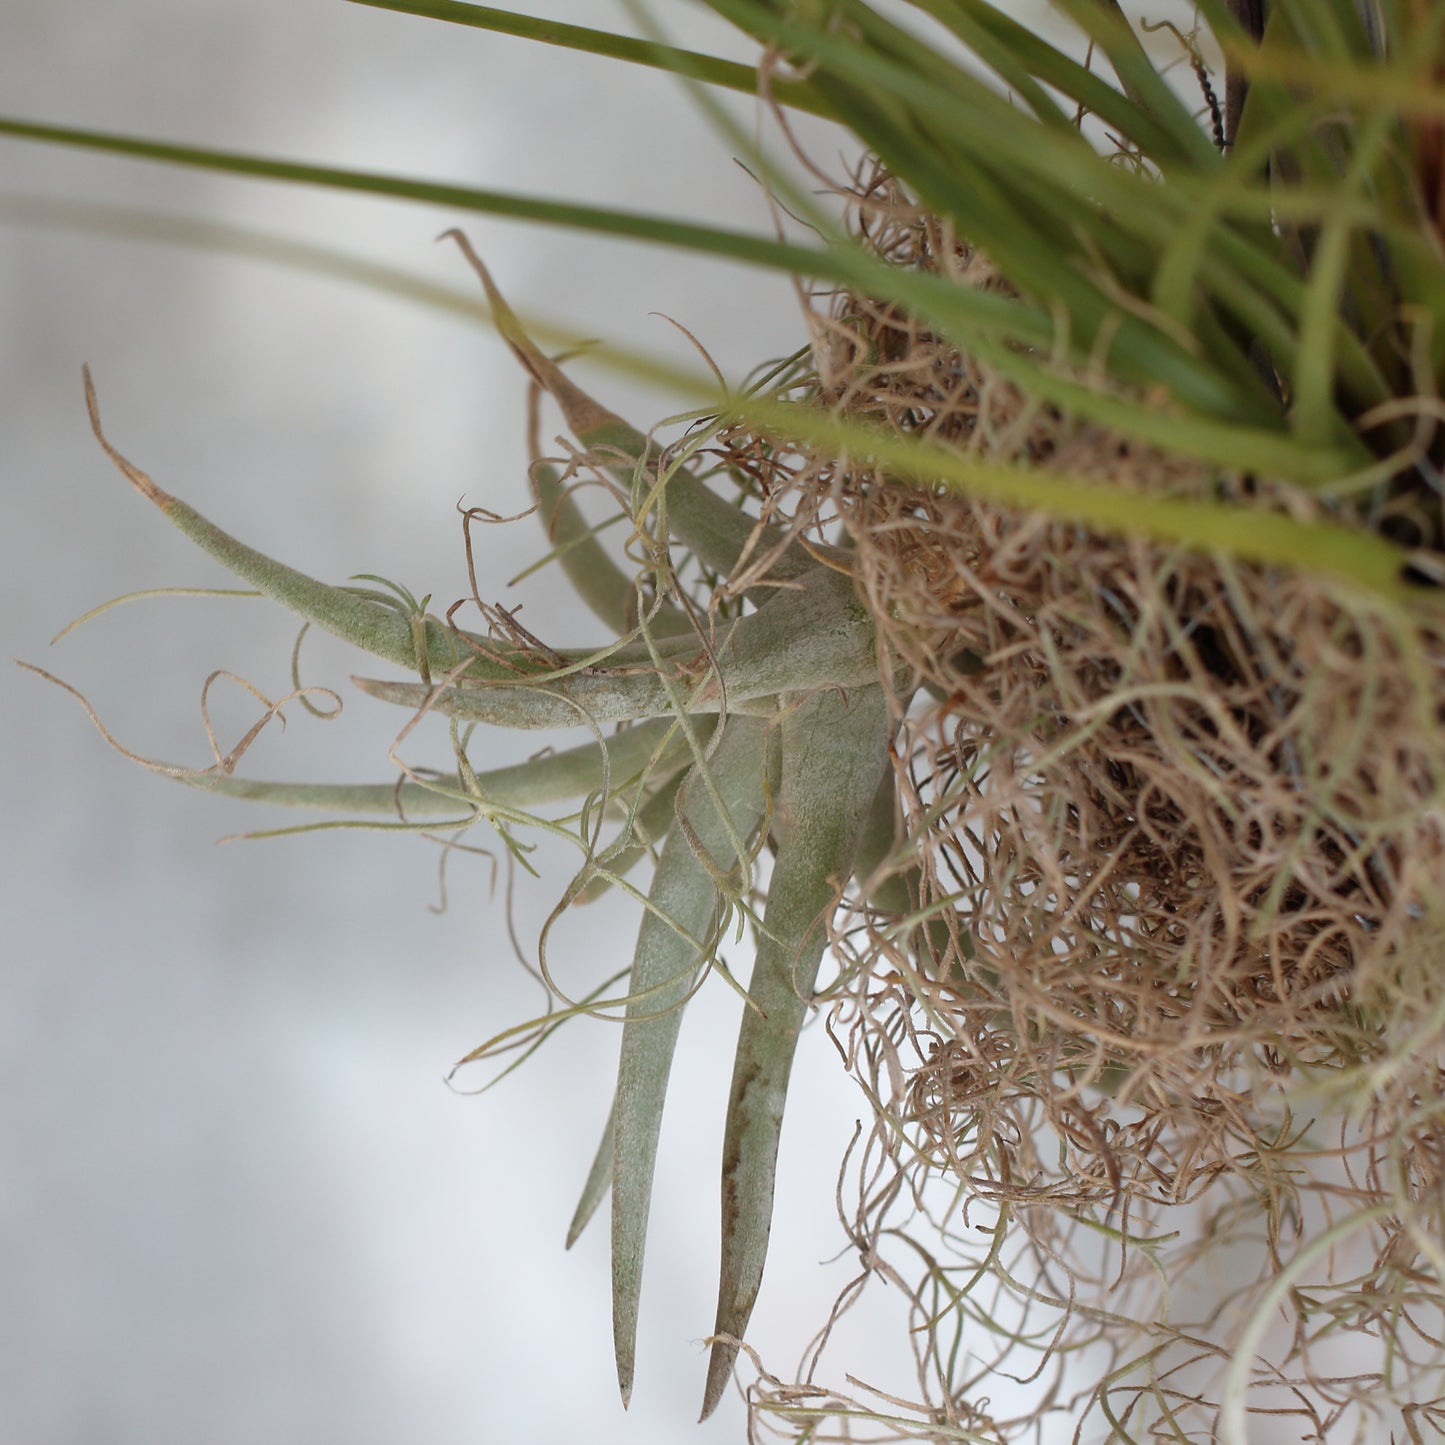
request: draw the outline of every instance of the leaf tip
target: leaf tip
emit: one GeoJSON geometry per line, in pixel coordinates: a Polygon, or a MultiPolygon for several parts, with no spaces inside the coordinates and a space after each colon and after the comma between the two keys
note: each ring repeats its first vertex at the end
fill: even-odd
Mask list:
{"type": "Polygon", "coordinates": [[[698,1423],[706,1421],[718,1406],[732,1376],[732,1371],[738,1352],[738,1344],[729,1339],[713,1338],[702,1408],[698,1423]]]}
{"type": "Polygon", "coordinates": [[[522,326],[464,233],[458,228],[450,228],[437,238],[454,240],[482,284],[497,330],[534,381],[553,398],[561,409],[569,427],[581,440],[602,429],[616,427],[631,431],[622,420],[574,384],[556,364],[540,350],[522,326]]]}
{"type": "Polygon", "coordinates": [[[111,461],[140,493],[164,510],[168,510],[175,505],[176,499],[155,484],[151,477],[133,464],[112,445],[103,432],[96,393],[89,365],[83,365],[82,371],[87,409],[94,436],[111,461]]]}

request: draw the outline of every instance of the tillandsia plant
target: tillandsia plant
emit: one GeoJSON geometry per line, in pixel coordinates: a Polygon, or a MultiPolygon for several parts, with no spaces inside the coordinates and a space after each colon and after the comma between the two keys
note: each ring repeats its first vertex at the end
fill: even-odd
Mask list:
{"type": "Polygon", "coordinates": [[[519,828],[538,803],[574,795],[584,863],[563,902],[615,883],[648,851],[655,862],[626,989],[563,1002],[559,1013],[620,1010],[624,1037],[613,1114],[573,1228],[611,1191],[618,1382],[630,1393],[649,1201],[678,1016],[736,923],[750,919],[757,942],[732,1077],[722,1174],[723,1250],[705,1414],[725,1390],[763,1275],[788,1074],[808,1006],[821,1005],[877,1112],[849,1230],[866,1268],[910,1292],[921,1398],[862,1401],[765,1375],[751,1392],[755,1424],[813,1440],[867,1429],[925,1439],[1263,1440],[1266,1416],[1306,1437],[1432,1439],[1445,1425],[1445,835],[1445,527],[1440,385],[1445,362],[1445,8],[1415,0],[1199,0],[1196,28],[1126,17],[1115,0],[1055,0],[1083,47],[1054,44],[984,0],[913,0],[906,26],[859,0],[710,0],[761,48],[756,70],[638,39],[440,0],[360,0],[454,24],[526,35],[761,96],[785,132],[794,109],[846,125],[870,157],[823,205],[729,132],[810,239],[797,241],[14,120],[8,134],[619,233],[785,269],[811,286],[809,353],[742,395],[695,396],[697,427],[670,445],[632,428],[582,391],[532,342],[474,256],[496,326],[576,443],[560,464],[539,456],[530,477],[561,568],[618,640],[592,651],[545,645],[478,596],[488,630],[470,633],[410,597],[320,583],[234,540],[163,491],[101,438],[115,462],[186,534],[261,591],[417,679],[358,682],[371,696],[452,719],[457,773],[354,788],[289,788],[214,774],[189,780],[242,796],[519,828]],[[594,741],[523,768],[487,773],[472,762],[478,725],[590,727],[594,741]],[[607,551],[571,493],[583,474],[607,486],[630,530],[629,568],[607,551]],[[1200,1306],[1189,1297],[1226,1246],[1243,1264],[1200,1306]],[[1016,1406],[997,1403],[1005,1377],[1033,1391],[1016,1406]]]}
{"type": "Polygon", "coordinates": [[[879,669],[872,619],[854,593],[846,560],[832,548],[798,549],[750,521],[675,460],[664,465],[643,436],[576,388],[528,339],[474,255],[496,324],[535,381],[559,403],[573,437],[626,489],[638,535],[647,536],[648,516],[710,568],[730,575],[757,541],[780,553],[756,585],[765,595],[750,615],[708,623],[663,600],[675,587],[667,543],[653,540],[658,569],[650,607],[629,575],[605,555],[556,475],[537,470],[537,501],[579,596],[625,636],[606,650],[558,650],[522,637],[504,610],[487,609],[502,640],[443,624],[412,598],[326,585],[240,543],[159,487],[106,440],[89,376],[86,393],[97,438],[124,475],[190,539],[266,596],[368,653],[418,671],[419,683],[353,679],[364,692],[417,713],[523,729],[624,721],[642,724],[614,738],[497,775],[475,772],[459,736],[455,778],[409,777],[403,791],[235,783],[226,765],[204,773],[171,770],[195,784],[252,798],[339,808],[393,804],[404,819],[443,811],[455,826],[483,819],[501,828],[527,820],[517,808],[586,792],[597,810],[631,799],[624,838],[599,851],[583,820],[589,856],[567,896],[622,878],[617,863],[637,861],[641,844],[661,842],[630,977],[614,1110],[572,1237],[610,1184],[612,1197],[614,1318],[619,1385],[630,1398],[644,1246],[661,1115],[682,1010],[735,910],[747,908],[759,831],[766,825],[775,853],[736,1057],[724,1146],[723,1249],[715,1336],[703,1414],[711,1413],[724,1391],[760,1286],[771,1220],[777,1151],[792,1058],[827,939],[827,915],[871,825],[867,846],[876,858],[894,841],[889,742],[897,723],[879,669]]]}

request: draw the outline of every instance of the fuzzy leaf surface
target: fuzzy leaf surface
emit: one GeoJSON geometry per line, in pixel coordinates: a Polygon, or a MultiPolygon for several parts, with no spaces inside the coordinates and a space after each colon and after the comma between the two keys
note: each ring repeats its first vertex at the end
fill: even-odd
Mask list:
{"type": "MultiPolygon", "coordinates": [[[[859,840],[889,763],[888,750],[893,725],[884,688],[876,685],[845,694],[835,689],[810,695],[784,711],[782,723],[782,774],[773,828],[777,849],[759,947],[739,1036],[725,1133],[722,1178],[722,1254],[715,1336],[743,1337],[762,1281],[771,1225],[778,1147],[793,1057],[826,942],[829,910],[850,876],[859,840]]],[[[737,1344],[714,1340],[701,1417],[711,1414],[726,1387],[737,1352],[737,1344]]]]}
{"type": "Polygon", "coordinates": [[[678,804],[688,827],[674,827],[665,843],[651,889],[632,968],[617,1084],[613,1134],[612,1272],[614,1337],[619,1386],[625,1404],[630,1398],[634,1376],[637,1323],[647,1225],[663,1107],[684,1004],[710,954],[725,920],[723,878],[735,893],[745,890],[752,859],[736,856],[736,841],[746,848],[764,819],[769,789],[765,766],[770,743],[762,721],[734,716],[725,722],[718,744],[705,765],[713,786],[709,790],[694,773],[678,804]]]}

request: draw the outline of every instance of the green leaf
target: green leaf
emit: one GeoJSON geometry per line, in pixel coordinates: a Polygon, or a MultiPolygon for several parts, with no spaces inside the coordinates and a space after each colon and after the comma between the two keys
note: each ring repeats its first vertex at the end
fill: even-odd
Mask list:
{"type": "Polygon", "coordinates": [[[585,1181],[582,1193],[569,1226],[564,1247],[569,1251],[580,1237],[612,1183],[614,1154],[614,1124],[616,1105],[614,1099],[599,1144],[585,1181]]]}
{"type": "Polygon", "coordinates": [[[273,181],[384,196],[437,206],[447,210],[488,214],[665,244],[780,270],[812,275],[819,266],[839,277],[840,267],[830,264],[826,253],[750,234],[673,219],[472,187],[306,163],[74,127],[52,125],[0,116],[0,135],[273,181]]]}
{"type": "MultiPolygon", "coordinates": [[[[1410,552],[1378,535],[1333,520],[1303,521],[1282,512],[1265,512],[1255,507],[1125,491],[1108,483],[1057,472],[990,462],[916,437],[901,437],[867,424],[840,419],[811,408],[761,399],[739,407],[739,413],[776,435],[816,446],[832,446],[858,464],[865,460],[896,478],[927,491],[941,490],[1082,523],[1117,535],[1140,535],[1200,552],[1217,552],[1248,561],[1327,576],[1392,603],[1433,603],[1435,593],[1404,583],[1410,552]]],[[[1270,456],[1284,463],[1286,452],[1299,457],[1288,438],[1255,433],[1270,456]]],[[[1310,481],[1346,480],[1351,469],[1334,470],[1309,470],[1310,481]]]]}
{"type": "Polygon", "coordinates": [[[655,666],[578,666],[539,672],[525,682],[463,679],[454,684],[437,686],[354,677],[351,681],[370,696],[412,709],[515,728],[560,727],[675,714],[681,708],[691,713],[741,712],[767,716],[777,712],[776,694],[804,687],[868,685],[879,677],[873,622],[848,576],[818,567],[794,588],[782,588],[758,610],[723,628],[714,646],[706,650],[689,639],[667,639],[670,649],[655,666]]]}
{"type": "MultiPolygon", "coordinates": [[[[756,68],[705,54],[601,30],[453,0],[349,0],[353,3],[434,19],[513,36],[664,71],[748,95],[758,94],[756,68]]],[[[829,118],[829,107],[808,82],[779,77],[769,89],[780,104],[829,118]]]]}
{"type": "Polygon", "coordinates": [[[889,742],[893,726],[886,692],[877,685],[846,693],[829,690],[794,700],[782,716],[782,784],[772,827],[777,846],[759,948],[748,991],[753,1007],[744,1010],[735,1061],[725,1133],[722,1178],[722,1254],[715,1336],[711,1356],[702,1412],[706,1419],[721,1398],[749,1320],[761,1284],[771,1225],[778,1148],[792,1061],[825,946],[830,911],[851,874],[859,839],[889,762],[889,742]]]}
{"type": "Polygon", "coordinates": [[[652,884],[633,962],[617,1085],[614,1130],[612,1265],[614,1338],[619,1387],[625,1405],[630,1398],[635,1370],[636,1332],[646,1234],[661,1119],[683,1006],[710,958],[725,924],[725,896],[746,896],[752,855],[737,856],[736,841],[746,847],[762,822],[767,805],[766,767],[769,741],[760,720],[729,717],[705,766],[715,793],[693,776],[681,799],[680,812],[689,826],[669,832],[652,884]]]}
{"type": "Polygon", "coordinates": [[[416,818],[456,814],[472,797],[505,807],[532,807],[592,793],[608,782],[613,792],[645,772],[675,767],[688,750],[684,739],[668,736],[674,729],[666,719],[637,724],[608,738],[516,764],[473,774],[466,783],[457,775],[439,777],[426,783],[326,784],[263,781],[174,769],[173,776],[198,789],[237,799],[343,813],[397,813],[416,818]]]}
{"type": "MultiPolygon", "coordinates": [[[[711,570],[727,576],[752,542],[764,551],[782,547],[787,536],[779,526],[764,526],[713,492],[687,468],[675,462],[660,471],[659,452],[646,436],[589,395],[533,343],[465,235],[456,229],[445,234],[454,239],[481,281],[497,330],[528,374],[558,405],[570,431],[586,449],[617,458],[610,471],[628,486],[640,475],[649,494],[662,494],[667,527],[711,570]]],[[[784,580],[802,575],[815,565],[801,548],[792,548],[780,555],[768,576],[784,580]]],[[[651,506],[644,501],[635,520],[640,523],[651,506]]],[[[579,524],[567,518],[569,530],[579,524]]]]}
{"type": "Polygon", "coordinates": [[[103,432],[94,387],[87,367],[84,373],[86,397],[95,436],[117,469],[186,536],[234,574],[252,583],[261,593],[337,637],[376,656],[408,668],[445,675],[464,663],[472,672],[507,678],[515,677],[515,666],[505,666],[490,640],[475,634],[454,633],[435,618],[409,618],[395,605],[380,602],[353,589],[326,584],[277,561],[232,537],[179,499],[166,492],[111,444],[103,432]]]}

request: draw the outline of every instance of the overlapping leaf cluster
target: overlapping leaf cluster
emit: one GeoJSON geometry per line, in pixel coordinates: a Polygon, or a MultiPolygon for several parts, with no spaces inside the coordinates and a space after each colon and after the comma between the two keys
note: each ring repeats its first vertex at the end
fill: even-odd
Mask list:
{"type": "Polygon", "coordinates": [[[445,779],[413,774],[403,785],[308,785],[235,781],[228,764],[203,773],[171,769],[193,784],[239,797],[343,811],[392,806],[404,822],[443,814],[454,828],[484,819],[502,827],[533,821],[520,809],[586,792],[593,812],[624,811],[623,830],[578,873],[567,898],[615,880],[649,848],[657,857],[628,984],[616,1103],[572,1233],[611,1188],[617,1369],[624,1400],[631,1395],[642,1266],[659,1129],[682,1008],[698,987],[734,914],[748,905],[756,856],[765,838],[774,853],[732,1079],[722,1174],[723,1246],[715,1336],[703,1414],[720,1400],[760,1287],[771,1221],[776,1157],[793,1054],[828,936],[828,920],[860,852],[876,859],[897,831],[888,744],[896,722],[878,666],[873,621],[856,597],[844,556],[757,523],[572,384],[529,340],[462,237],[486,289],[496,323],[533,379],[559,404],[584,460],[611,477],[659,561],[646,589],[604,551],[553,468],[535,469],[537,505],[577,595],[623,634],[611,648],[588,652],[467,632],[430,615],[412,599],[320,582],[230,537],[129,462],[102,433],[94,391],[86,382],[96,434],[117,466],[187,537],[264,595],[364,651],[419,673],[420,681],[354,680],[364,692],[414,712],[525,730],[583,724],[598,734],[595,743],[514,768],[479,774],[455,732],[458,773],[445,779]],[[771,556],[764,582],[737,589],[750,610],[731,619],[688,610],[670,568],[677,547],[728,575],[757,547],[771,556]],[[609,739],[600,730],[614,721],[638,724],[609,739]]]}

